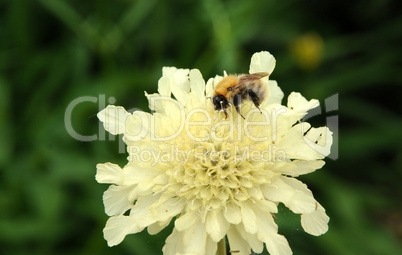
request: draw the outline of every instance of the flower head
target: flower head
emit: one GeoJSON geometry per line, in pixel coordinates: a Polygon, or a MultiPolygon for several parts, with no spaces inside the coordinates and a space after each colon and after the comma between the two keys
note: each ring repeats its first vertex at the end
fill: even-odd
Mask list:
{"type": "MultiPolygon", "coordinates": [[[[295,177],[315,171],[324,165],[323,158],[329,154],[332,141],[332,134],[327,127],[314,128],[301,120],[308,110],[319,106],[317,99],[308,101],[298,93],[291,93],[286,106],[281,105],[283,94],[276,82],[264,77],[261,81],[266,90],[266,98],[260,106],[261,112],[250,101],[244,101],[240,108],[245,120],[236,111],[232,105],[227,108],[228,117],[221,111],[216,111],[211,100],[216,85],[223,77],[210,78],[206,84],[198,69],[180,69],[165,66],[156,94],[146,94],[152,114],[141,111],[127,112],[124,108],[110,105],[98,114],[106,130],[113,134],[122,134],[129,155],[128,162],[123,168],[113,163],[98,164],[96,178],[98,182],[112,184],[104,194],[105,211],[110,217],[104,230],[104,236],[110,246],[118,245],[126,235],[140,232],[146,228],[150,234],[156,234],[174,220],[174,228],[163,249],[164,255],[187,254],[207,255],[215,254],[218,242],[227,236],[231,251],[236,251],[238,255],[262,252],[265,245],[271,255],[292,253],[285,237],[278,233],[278,228],[272,215],[277,212],[278,203],[282,203],[295,213],[301,214],[301,224],[305,231],[313,235],[321,235],[327,231],[329,218],[324,209],[314,198],[311,191],[295,177]]],[[[253,54],[249,73],[266,72],[271,74],[275,66],[275,59],[267,51],[253,54]]]]}

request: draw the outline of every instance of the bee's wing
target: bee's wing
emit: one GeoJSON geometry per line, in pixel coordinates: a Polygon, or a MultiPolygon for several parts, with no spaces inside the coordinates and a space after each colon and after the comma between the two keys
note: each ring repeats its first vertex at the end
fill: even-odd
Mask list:
{"type": "Polygon", "coordinates": [[[247,75],[241,76],[239,79],[239,81],[236,86],[233,87],[233,90],[242,86],[248,82],[258,80],[269,75],[269,73],[265,72],[257,72],[259,73],[255,73],[247,75]]]}

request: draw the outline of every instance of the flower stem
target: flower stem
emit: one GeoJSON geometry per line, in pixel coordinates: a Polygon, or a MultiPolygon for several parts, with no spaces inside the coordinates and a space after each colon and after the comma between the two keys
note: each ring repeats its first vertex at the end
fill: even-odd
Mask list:
{"type": "Polygon", "coordinates": [[[219,241],[217,249],[217,251],[216,255],[224,255],[228,254],[226,252],[226,247],[225,236],[223,239],[219,241]]]}

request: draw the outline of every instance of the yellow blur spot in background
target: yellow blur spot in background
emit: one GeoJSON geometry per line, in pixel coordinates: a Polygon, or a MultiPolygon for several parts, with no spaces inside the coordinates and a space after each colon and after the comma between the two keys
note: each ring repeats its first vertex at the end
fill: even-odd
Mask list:
{"type": "Polygon", "coordinates": [[[315,33],[309,33],[300,36],[295,39],[291,46],[291,51],[295,58],[301,68],[307,70],[311,70],[317,68],[321,63],[322,58],[323,54],[323,42],[322,37],[315,33]]]}

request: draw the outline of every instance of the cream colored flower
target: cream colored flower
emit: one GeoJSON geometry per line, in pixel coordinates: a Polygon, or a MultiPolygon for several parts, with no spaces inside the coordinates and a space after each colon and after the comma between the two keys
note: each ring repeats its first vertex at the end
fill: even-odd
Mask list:
{"type": "MultiPolygon", "coordinates": [[[[146,228],[150,234],[156,234],[174,220],[174,228],[163,249],[163,254],[168,255],[186,254],[211,255],[216,253],[217,243],[227,236],[231,251],[238,255],[249,255],[251,250],[260,254],[265,246],[271,255],[292,254],[286,238],[278,233],[278,228],[272,215],[277,212],[277,203],[282,203],[295,213],[300,214],[302,227],[308,234],[321,235],[327,231],[329,218],[325,213],[325,209],[316,201],[307,186],[295,178],[300,175],[310,173],[324,166],[323,158],[329,154],[332,141],[332,133],[327,127],[313,128],[301,119],[311,109],[320,105],[316,99],[308,101],[298,93],[290,93],[287,106],[281,105],[283,94],[277,83],[265,77],[261,79],[268,91],[267,97],[261,106],[262,114],[249,102],[245,101],[240,108],[245,120],[240,117],[231,105],[228,109],[228,118],[221,112],[215,110],[211,101],[214,87],[223,77],[217,76],[205,83],[199,70],[168,68],[164,67],[157,94],[146,94],[152,114],[140,111],[128,113],[124,108],[110,105],[98,114],[106,130],[113,134],[122,134],[129,154],[128,162],[123,168],[113,163],[98,164],[96,178],[97,182],[112,184],[104,194],[105,211],[110,217],[104,230],[104,236],[110,247],[119,244],[127,235],[139,232],[146,228]]],[[[262,72],[272,73],[276,60],[267,51],[253,54],[249,73],[262,72]]]]}

